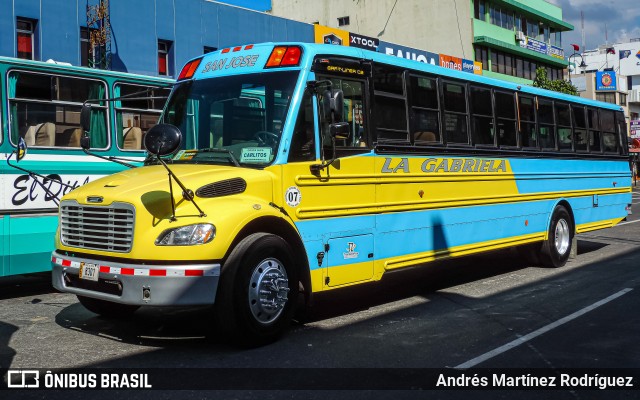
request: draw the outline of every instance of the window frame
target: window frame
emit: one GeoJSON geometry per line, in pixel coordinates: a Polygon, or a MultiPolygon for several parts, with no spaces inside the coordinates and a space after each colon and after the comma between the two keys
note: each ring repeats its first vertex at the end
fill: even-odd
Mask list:
{"type": "MultiPolygon", "coordinates": [[[[105,110],[106,115],[105,119],[107,142],[105,147],[101,148],[95,148],[95,150],[102,151],[108,150],[112,147],[111,132],[110,110],[106,100],[110,99],[109,92],[109,86],[105,79],[85,77],[71,74],[49,73],[21,68],[9,68],[4,75],[8,86],[9,82],[9,75],[13,72],[40,75],[51,78],[55,77],[70,78],[97,82],[103,85],[105,92],[104,101],[105,105],[92,104],[92,107],[105,110]]],[[[8,94],[8,89],[5,104],[7,110],[10,110],[11,101],[26,102],[37,104],[66,106],[75,107],[82,107],[83,103],[77,103],[61,100],[50,101],[15,97],[11,98],[8,94]]],[[[31,146],[36,150],[61,150],[82,151],[82,147],[54,146],[31,146]]],[[[12,127],[15,122],[8,118],[8,141],[13,146],[17,146],[17,143],[13,143],[11,136],[12,127]]]]}

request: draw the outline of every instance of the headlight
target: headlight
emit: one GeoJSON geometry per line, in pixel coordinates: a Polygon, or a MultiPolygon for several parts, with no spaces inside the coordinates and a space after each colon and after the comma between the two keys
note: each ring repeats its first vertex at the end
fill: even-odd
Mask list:
{"type": "Polygon", "coordinates": [[[210,242],[215,236],[216,231],[215,226],[208,224],[198,224],[194,225],[191,225],[169,229],[166,230],[156,239],[155,244],[161,246],[182,246],[204,244],[210,242]]]}

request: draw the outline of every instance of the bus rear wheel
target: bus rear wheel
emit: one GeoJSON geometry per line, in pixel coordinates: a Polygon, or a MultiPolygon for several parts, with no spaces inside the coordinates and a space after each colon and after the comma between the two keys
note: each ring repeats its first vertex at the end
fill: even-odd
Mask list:
{"type": "Polygon", "coordinates": [[[573,220],[567,209],[563,205],[559,205],[554,208],[548,232],[548,238],[543,243],[540,255],[540,260],[543,265],[547,267],[556,268],[564,266],[570,256],[574,232],[573,220]]]}
{"type": "Polygon", "coordinates": [[[232,251],[222,270],[214,307],[214,314],[217,327],[225,337],[235,344],[247,347],[259,346],[275,341],[288,329],[292,319],[298,292],[298,272],[294,262],[293,252],[285,240],[278,236],[265,233],[257,233],[244,238],[232,251]]]}
{"type": "Polygon", "coordinates": [[[94,313],[105,317],[114,318],[124,318],[134,313],[139,307],[139,306],[116,303],[98,299],[77,295],[78,300],[85,308],[94,313]]]}

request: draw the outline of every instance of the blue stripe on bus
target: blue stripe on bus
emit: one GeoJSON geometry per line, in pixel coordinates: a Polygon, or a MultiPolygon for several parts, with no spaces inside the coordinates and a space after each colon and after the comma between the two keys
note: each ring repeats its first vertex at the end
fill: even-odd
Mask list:
{"type": "Polygon", "coordinates": [[[618,187],[631,186],[631,175],[626,163],[618,161],[576,160],[562,160],[546,159],[542,160],[513,158],[509,161],[516,180],[518,191],[522,194],[545,192],[579,190],[608,189],[618,187]]]}
{"type": "MultiPolygon", "coordinates": [[[[323,251],[323,246],[329,238],[353,236],[369,233],[375,234],[375,242],[374,259],[381,259],[434,250],[440,250],[482,242],[543,232],[547,231],[551,212],[559,200],[550,200],[471,207],[459,207],[447,209],[391,213],[363,216],[333,218],[308,221],[301,221],[296,224],[305,242],[310,263],[311,269],[319,268],[315,260],[318,252],[323,251]]],[[[620,204],[626,204],[630,199],[629,194],[599,196],[598,207],[593,207],[593,196],[567,199],[572,209],[576,225],[599,221],[625,217],[621,212],[620,204]]]]}

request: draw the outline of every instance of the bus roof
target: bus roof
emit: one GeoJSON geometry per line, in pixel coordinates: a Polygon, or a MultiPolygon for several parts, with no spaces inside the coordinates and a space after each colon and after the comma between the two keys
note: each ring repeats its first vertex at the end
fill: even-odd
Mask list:
{"type": "Polygon", "coordinates": [[[55,71],[61,73],[73,73],[77,74],[109,76],[115,78],[125,78],[134,79],[142,81],[147,81],[147,83],[170,84],[175,83],[174,79],[158,77],[146,75],[114,71],[84,67],[75,66],[59,63],[28,60],[9,57],[0,56],[0,65],[4,64],[14,67],[23,67],[33,69],[40,69],[50,71],[55,71]]]}
{"type": "MultiPolygon", "coordinates": [[[[272,49],[276,46],[300,46],[303,50],[299,68],[310,68],[313,58],[317,55],[353,57],[423,72],[448,78],[452,78],[533,95],[543,96],[557,100],[576,103],[619,111],[623,110],[620,106],[613,104],[598,101],[530,86],[455,70],[425,63],[353,47],[333,45],[292,42],[275,43],[270,42],[246,46],[239,46],[215,51],[204,56],[196,74],[193,78],[200,79],[233,74],[240,72],[243,73],[263,71],[272,49]],[[246,57],[251,55],[256,55],[255,61],[248,60],[251,65],[247,67],[241,67],[242,62],[238,61],[239,65],[237,68],[230,64],[235,57],[246,57]],[[225,61],[220,69],[221,60],[225,61]],[[219,72],[210,74],[215,71],[219,72]]],[[[276,68],[273,70],[288,69],[292,68],[276,68]]]]}

